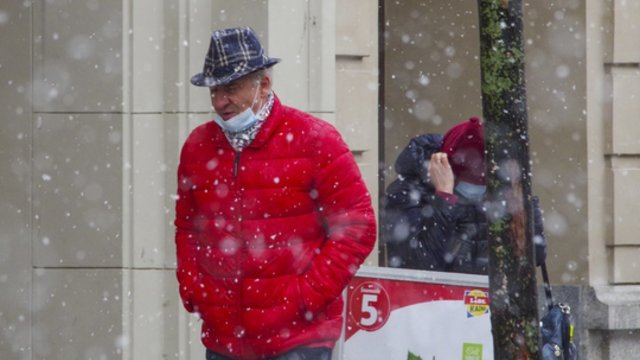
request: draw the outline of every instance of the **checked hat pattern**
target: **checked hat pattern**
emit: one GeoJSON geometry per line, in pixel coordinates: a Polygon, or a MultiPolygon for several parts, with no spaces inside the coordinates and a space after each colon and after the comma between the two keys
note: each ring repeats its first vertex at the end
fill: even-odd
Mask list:
{"type": "Polygon", "coordinates": [[[265,52],[254,30],[249,27],[239,27],[213,31],[209,48],[205,58],[204,66],[202,72],[194,75],[191,79],[191,83],[196,86],[213,87],[227,84],[243,76],[258,70],[270,67],[278,63],[280,59],[268,57],[265,52]]]}

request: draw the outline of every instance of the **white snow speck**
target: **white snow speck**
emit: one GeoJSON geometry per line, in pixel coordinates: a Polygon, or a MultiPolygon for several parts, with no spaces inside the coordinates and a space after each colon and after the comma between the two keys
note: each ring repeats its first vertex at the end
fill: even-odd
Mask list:
{"type": "Polygon", "coordinates": [[[557,67],[555,73],[558,78],[567,78],[570,74],[570,70],[569,66],[565,65],[561,65],[557,67]]]}
{"type": "Polygon", "coordinates": [[[429,85],[430,81],[429,77],[427,75],[423,74],[421,74],[418,80],[418,83],[419,81],[420,85],[425,86],[429,85]]]}

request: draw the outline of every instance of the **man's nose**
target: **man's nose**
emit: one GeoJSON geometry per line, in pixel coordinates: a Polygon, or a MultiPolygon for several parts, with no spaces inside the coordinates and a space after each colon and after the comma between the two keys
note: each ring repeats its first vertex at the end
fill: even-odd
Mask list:
{"type": "Polygon", "coordinates": [[[215,93],[211,95],[211,98],[212,104],[215,109],[219,109],[222,108],[228,104],[229,102],[228,96],[225,95],[220,93],[216,94],[215,93]]]}

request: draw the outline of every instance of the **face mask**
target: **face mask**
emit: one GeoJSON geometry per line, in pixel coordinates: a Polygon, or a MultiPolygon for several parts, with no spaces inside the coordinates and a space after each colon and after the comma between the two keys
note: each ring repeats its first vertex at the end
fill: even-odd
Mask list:
{"type": "Polygon", "coordinates": [[[225,121],[217,114],[213,114],[213,119],[221,128],[227,132],[232,133],[236,133],[241,132],[246,130],[255,124],[258,120],[250,106],[247,109],[231,118],[225,121]]]}
{"type": "MultiPolygon", "coordinates": [[[[255,94],[252,102],[250,106],[242,112],[225,121],[221,116],[216,113],[213,116],[213,120],[225,131],[231,133],[237,133],[242,132],[248,129],[254,125],[258,120],[255,113],[253,112],[252,108],[256,101],[259,91],[259,86],[257,86],[255,94]]],[[[259,85],[258,81],[255,85],[259,85]]]]}
{"type": "Polygon", "coordinates": [[[459,181],[455,188],[455,192],[462,196],[464,198],[468,200],[474,201],[478,201],[482,200],[486,191],[486,185],[478,185],[462,181],[459,181]]]}

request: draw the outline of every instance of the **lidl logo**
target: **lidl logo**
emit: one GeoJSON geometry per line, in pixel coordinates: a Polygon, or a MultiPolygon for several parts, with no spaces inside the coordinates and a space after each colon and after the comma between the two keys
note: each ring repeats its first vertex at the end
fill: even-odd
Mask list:
{"type": "Polygon", "coordinates": [[[467,318],[484,315],[489,313],[489,302],[490,304],[488,293],[482,290],[474,289],[476,290],[466,290],[464,294],[464,303],[467,310],[467,318]]]}
{"type": "Polygon", "coordinates": [[[463,345],[463,349],[462,360],[482,360],[482,348],[483,350],[482,344],[464,343],[463,345]]]}

